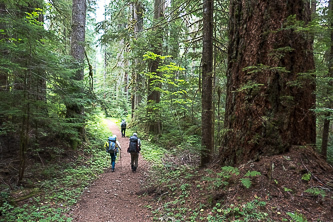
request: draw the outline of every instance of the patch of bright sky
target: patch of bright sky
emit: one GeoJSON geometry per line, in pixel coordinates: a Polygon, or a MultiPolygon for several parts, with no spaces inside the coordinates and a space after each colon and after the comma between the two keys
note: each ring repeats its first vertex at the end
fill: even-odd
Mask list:
{"type": "Polygon", "coordinates": [[[111,0],[97,0],[96,18],[96,21],[99,22],[103,21],[105,17],[104,14],[105,10],[105,6],[109,4],[111,0]]]}
{"type": "MultiPolygon", "coordinates": [[[[96,21],[97,23],[105,20],[105,14],[104,16],[105,10],[105,6],[107,6],[110,2],[112,0],[97,0],[96,3],[97,4],[96,11],[96,21]]],[[[96,58],[98,61],[102,61],[103,59],[103,50],[100,44],[98,46],[98,52],[96,56],[96,58]]],[[[96,33],[98,39],[103,33],[103,31],[99,32],[101,33],[96,33]]]]}

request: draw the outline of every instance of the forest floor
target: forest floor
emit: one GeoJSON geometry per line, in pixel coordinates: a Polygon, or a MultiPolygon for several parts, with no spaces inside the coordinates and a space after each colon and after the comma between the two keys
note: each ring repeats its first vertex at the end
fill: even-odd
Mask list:
{"type": "MultiPolygon", "coordinates": [[[[296,146],[290,148],[289,152],[280,155],[270,156],[261,156],[258,161],[249,162],[237,167],[221,167],[217,160],[210,166],[206,168],[198,168],[200,157],[194,152],[184,151],[174,156],[170,153],[165,153],[163,159],[163,166],[155,170],[140,154],[138,172],[132,173],[130,165],[130,156],[127,152],[129,137],[122,138],[119,127],[114,123],[108,120],[108,126],[112,134],[116,135],[122,147],[121,156],[117,157],[115,172],[111,172],[111,167],[107,168],[104,172],[87,187],[77,201],[64,216],[72,217],[74,222],[121,222],[134,221],[138,222],[159,221],[207,221],[211,222],[222,221],[318,221],[326,222],[333,221],[333,167],[321,158],[319,154],[309,147],[296,146]]],[[[9,159],[0,163],[0,179],[8,185],[14,174],[5,167],[15,160],[9,159]]],[[[38,174],[28,172],[29,179],[39,181],[38,174]]],[[[19,204],[29,203],[29,199],[19,204]]]]}
{"type": "Polygon", "coordinates": [[[121,153],[121,157],[118,155],[114,173],[111,170],[111,163],[109,168],[83,193],[78,203],[74,206],[69,214],[74,220],[72,221],[83,222],[91,221],[95,222],[100,221],[118,222],[137,221],[151,221],[151,213],[149,209],[145,208],[146,201],[144,197],[140,197],[136,194],[141,188],[147,175],[146,168],[148,163],[139,154],[138,168],[136,172],[132,172],[130,165],[130,155],[127,151],[129,140],[129,135],[126,137],[122,137],[119,127],[108,119],[108,126],[113,135],[116,135],[119,142],[122,148],[121,153]]]}
{"type": "MultiPolygon", "coordinates": [[[[333,168],[316,152],[311,147],[291,147],[289,152],[279,155],[262,157],[257,161],[249,162],[236,168],[230,167],[221,168],[216,163],[204,170],[196,167],[192,170],[188,169],[180,173],[174,178],[156,187],[150,187],[140,193],[145,193],[154,198],[153,211],[158,212],[154,216],[162,221],[276,221],[295,221],[299,222],[312,221],[319,221],[326,222],[333,221],[333,168]],[[248,188],[244,186],[248,181],[252,181],[248,188]]],[[[177,166],[186,166],[185,161],[173,162],[177,166]]],[[[184,160],[183,156],[177,160],[184,160]]]]}
{"type": "MultiPolygon", "coordinates": [[[[154,177],[149,170],[149,165],[140,155],[138,172],[133,173],[130,168],[130,156],[126,151],[128,144],[128,138],[122,138],[118,127],[110,121],[108,125],[110,129],[118,137],[122,147],[122,158],[118,160],[115,173],[109,169],[86,190],[77,204],[69,214],[76,221],[143,221],[234,221],[238,219],[244,221],[333,221],[333,168],[314,151],[310,148],[302,147],[293,147],[287,154],[263,157],[258,161],[245,164],[238,167],[239,175],[226,172],[221,173],[221,167],[212,166],[208,169],[190,168],[175,174],[175,178],[169,178],[155,187],[147,186],[147,181],[154,177]],[[245,177],[252,181],[250,187],[246,188],[242,182],[245,177]],[[259,176],[246,176],[246,172],[260,172],[259,176]],[[154,216],[151,211],[155,211],[154,216]]],[[[168,170],[174,172],[191,164],[185,161],[190,159],[181,154],[179,157],[171,157],[174,167],[168,170]]]]}

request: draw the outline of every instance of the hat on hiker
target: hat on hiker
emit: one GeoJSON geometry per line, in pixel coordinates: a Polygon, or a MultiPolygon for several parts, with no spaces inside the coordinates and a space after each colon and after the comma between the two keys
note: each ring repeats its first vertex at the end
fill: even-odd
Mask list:
{"type": "Polygon", "coordinates": [[[133,136],[137,136],[137,133],[133,133],[133,136]]]}

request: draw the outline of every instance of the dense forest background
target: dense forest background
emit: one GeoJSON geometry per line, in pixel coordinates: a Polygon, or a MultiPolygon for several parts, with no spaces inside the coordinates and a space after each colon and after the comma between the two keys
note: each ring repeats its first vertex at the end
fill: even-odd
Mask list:
{"type": "Polygon", "coordinates": [[[294,147],[314,150],[320,159],[329,163],[333,162],[332,109],[333,14],[331,1],[277,1],[205,0],[201,1],[193,0],[118,0],[106,1],[60,0],[52,1],[35,0],[25,1],[0,0],[0,173],[3,209],[7,209],[9,193],[19,188],[32,186],[35,182],[30,176],[40,170],[42,177],[48,178],[57,168],[48,166],[66,157],[78,164],[94,153],[107,137],[103,124],[103,118],[126,119],[130,132],[137,132],[144,141],[167,150],[172,156],[190,152],[196,166],[207,168],[227,166],[234,167],[269,156],[287,153],[294,147]]]}

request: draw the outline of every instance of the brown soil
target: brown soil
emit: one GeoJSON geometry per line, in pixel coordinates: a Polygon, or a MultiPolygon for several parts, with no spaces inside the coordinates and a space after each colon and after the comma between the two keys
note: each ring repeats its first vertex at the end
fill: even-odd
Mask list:
{"type": "Polygon", "coordinates": [[[145,200],[137,195],[136,194],[141,188],[141,186],[145,180],[147,165],[147,163],[140,154],[139,159],[139,165],[137,171],[133,173],[130,166],[130,155],[127,151],[129,141],[129,137],[122,138],[119,127],[114,123],[108,120],[108,126],[113,134],[117,136],[122,148],[121,153],[121,159],[118,154],[115,168],[115,172],[111,172],[111,162],[109,167],[89,188],[85,190],[77,204],[74,206],[69,214],[76,222],[99,221],[121,222],[134,221],[152,221],[150,211],[145,206],[145,200]]]}

